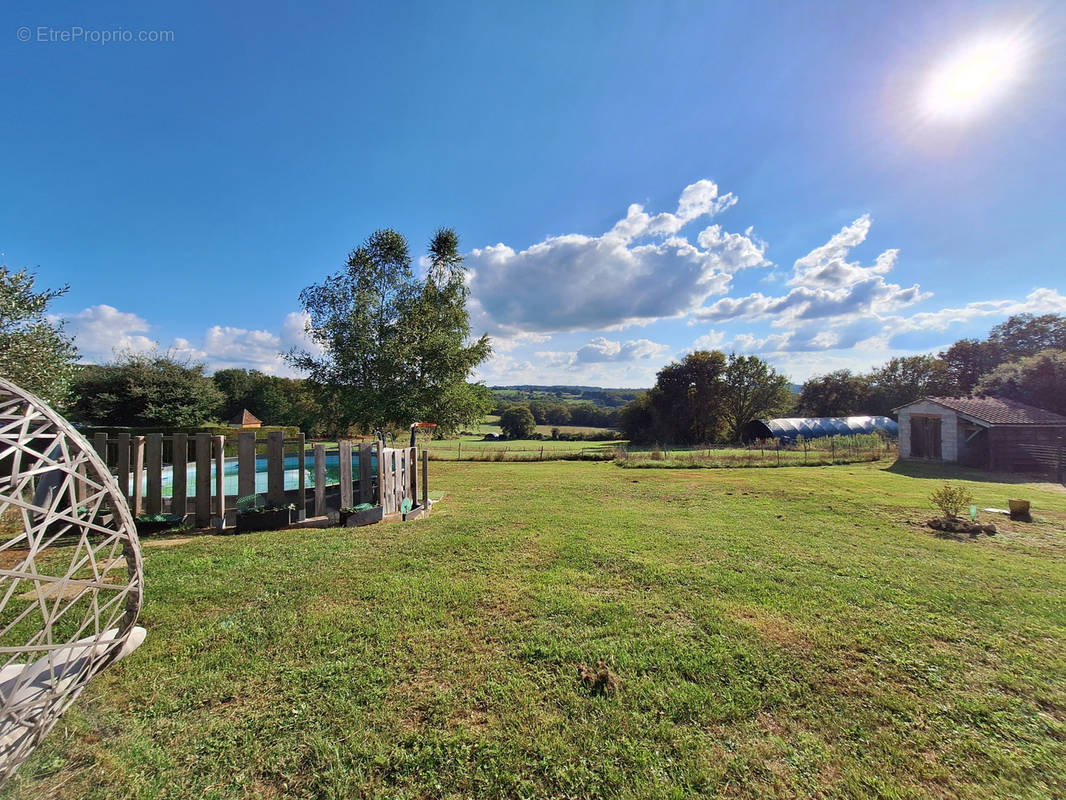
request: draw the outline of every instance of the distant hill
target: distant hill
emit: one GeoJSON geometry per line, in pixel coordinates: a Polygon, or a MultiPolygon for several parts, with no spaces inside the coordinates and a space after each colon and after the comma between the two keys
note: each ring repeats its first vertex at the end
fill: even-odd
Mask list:
{"type": "Polygon", "coordinates": [[[516,385],[512,386],[489,386],[498,399],[514,402],[539,400],[555,403],[587,403],[606,408],[618,408],[629,402],[645,390],[628,388],[610,388],[574,385],[516,385]]]}
{"type": "MultiPolygon", "coordinates": [[[[489,386],[491,390],[499,400],[511,402],[525,402],[538,401],[573,404],[586,403],[605,408],[620,408],[647,390],[643,389],[599,387],[578,385],[513,385],[511,386],[489,386]]],[[[797,384],[791,384],[792,394],[799,394],[801,386],[797,384]]]]}

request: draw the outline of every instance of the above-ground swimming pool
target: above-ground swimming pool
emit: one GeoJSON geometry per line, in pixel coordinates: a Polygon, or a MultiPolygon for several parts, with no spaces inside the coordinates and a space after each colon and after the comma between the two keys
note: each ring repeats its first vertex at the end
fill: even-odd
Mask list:
{"type": "MultiPolygon", "coordinates": [[[[223,477],[225,495],[238,495],[238,458],[225,458],[223,477]]],[[[286,454],[284,461],[284,486],[286,490],[299,488],[299,459],[297,454],[286,454]]],[[[340,458],[338,453],[327,453],[325,457],[325,485],[338,484],[340,480],[340,458]]],[[[260,494],[267,492],[267,456],[257,454],[255,472],[255,493],[260,494]]],[[[196,463],[189,463],[186,470],[186,493],[188,497],[194,497],[196,492],[196,463]]],[[[173,477],[172,467],[164,466],[162,473],[162,496],[172,497],[173,477]]],[[[314,487],[314,459],[309,453],[305,461],[305,485],[309,488],[314,487]]],[[[352,459],[352,474],[356,479],[359,474],[359,460],[357,451],[353,450],[352,459]]],[[[215,494],[216,461],[211,461],[211,494],[215,494]]],[[[142,478],[142,487],[147,493],[147,476],[142,478]]],[[[376,465],[377,459],[375,454],[371,462],[372,470],[376,465]]]]}

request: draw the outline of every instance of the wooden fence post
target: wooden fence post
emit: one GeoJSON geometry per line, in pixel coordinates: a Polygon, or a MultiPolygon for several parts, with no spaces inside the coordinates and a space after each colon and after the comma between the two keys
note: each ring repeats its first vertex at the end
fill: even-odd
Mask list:
{"type": "Polygon", "coordinates": [[[188,435],[184,433],[175,433],[172,440],[172,489],[171,514],[176,514],[184,517],[187,512],[187,468],[188,446],[188,435]]]}
{"type": "Polygon", "coordinates": [[[388,468],[385,464],[385,460],[386,456],[384,439],[377,443],[377,505],[382,507],[383,514],[385,510],[385,478],[388,468]]]}
{"type": "Polygon", "coordinates": [[[107,444],[107,434],[103,432],[99,432],[93,435],[93,445],[94,449],[101,459],[106,465],[110,466],[110,462],[108,461],[107,444]]]}
{"type": "Polygon", "coordinates": [[[210,526],[211,514],[211,484],[210,477],[211,455],[211,438],[208,433],[195,434],[196,487],[195,494],[195,523],[197,527],[204,528],[210,526]]]}
{"type": "Polygon", "coordinates": [[[325,498],[326,468],[325,462],[326,458],[325,453],[325,446],[317,443],[314,447],[314,515],[318,517],[326,515],[325,498]]]}
{"type": "Polygon", "coordinates": [[[422,504],[423,508],[428,509],[429,505],[428,492],[428,470],[429,454],[428,450],[422,450],[422,504]]]}
{"type": "Polygon", "coordinates": [[[284,505],[285,501],[284,480],[284,433],[280,431],[273,431],[268,434],[267,441],[267,499],[269,503],[284,505]]]}
{"type": "Polygon", "coordinates": [[[418,501],[418,454],[417,447],[410,447],[408,456],[409,486],[409,490],[408,495],[411,499],[412,505],[416,505],[418,501]]]}
{"type": "Polygon", "coordinates": [[[216,463],[215,486],[217,498],[216,509],[220,529],[225,526],[226,505],[225,486],[225,437],[221,435],[214,437],[216,463]]]}
{"type": "Polygon", "coordinates": [[[373,498],[372,489],[372,485],[373,481],[372,476],[373,448],[371,443],[365,441],[360,443],[358,452],[359,468],[359,500],[361,504],[371,502],[373,498]]]}
{"type": "Polygon", "coordinates": [[[252,432],[243,432],[238,435],[238,497],[242,498],[256,494],[256,434],[252,432]]]}
{"type": "Polygon", "coordinates": [[[298,489],[297,520],[302,521],[306,519],[306,446],[305,436],[302,432],[297,435],[298,453],[298,489]]]}
{"type": "Polygon", "coordinates": [[[131,457],[130,442],[130,435],[127,433],[120,433],[117,438],[117,475],[122,488],[122,493],[126,499],[129,506],[133,508],[132,488],[130,484],[130,461],[131,457]]]}
{"type": "Polygon", "coordinates": [[[353,495],[352,452],[352,440],[339,440],[338,445],[340,492],[340,508],[346,508],[354,506],[353,495]]]}
{"type": "Polygon", "coordinates": [[[133,509],[133,513],[135,517],[141,514],[143,509],[144,488],[142,482],[142,475],[144,468],[145,446],[145,436],[134,436],[133,441],[133,509]]]}
{"type": "Polygon", "coordinates": [[[147,497],[147,513],[151,515],[160,514],[162,510],[162,451],[163,433],[151,433],[146,436],[147,497]]]}

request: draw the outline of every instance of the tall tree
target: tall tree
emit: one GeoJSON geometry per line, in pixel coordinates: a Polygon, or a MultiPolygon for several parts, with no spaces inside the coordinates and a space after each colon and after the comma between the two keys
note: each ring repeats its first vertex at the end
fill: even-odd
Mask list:
{"type": "Polygon", "coordinates": [[[1048,349],[1034,355],[1012,362],[1002,364],[981,380],[975,389],[980,393],[1017,400],[1066,416],[1066,350],[1048,349]]]}
{"type": "Polygon", "coordinates": [[[990,340],[983,341],[970,338],[957,341],[946,350],[939,354],[939,358],[943,360],[959,392],[969,394],[984,375],[995,369],[1006,357],[1001,343],[990,340]]]}
{"type": "Polygon", "coordinates": [[[504,410],[499,419],[499,425],[502,431],[509,439],[527,439],[535,432],[536,423],[528,405],[514,405],[504,410]]]}
{"type": "Polygon", "coordinates": [[[454,232],[442,228],[430,244],[430,270],[424,282],[413,277],[406,239],[395,230],[378,230],[350,254],[345,269],[301,291],[300,299],[310,318],[308,332],[324,353],[320,356],[296,349],[287,355],[293,366],[306,371],[319,388],[323,405],[338,410],[338,424],[359,426],[368,431],[407,425],[416,421],[432,421],[449,430],[480,416],[487,410],[484,393],[466,383],[471,371],[491,352],[487,336],[468,344],[469,326],[465,272],[454,232]]]}
{"type": "Polygon", "coordinates": [[[842,369],[809,379],[802,386],[797,403],[798,410],[801,415],[816,417],[825,417],[848,416],[868,413],[870,388],[866,378],[853,374],[850,370],[842,369]]]}
{"type": "Polygon", "coordinates": [[[65,294],[69,287],[35,291],[35,276],[26,270],[12,271],[0,264],[0,376],[37,395],[50,404],[62,408],[68,399],[75,370],[77,351],[71,338],[64,333],[62,324],[56,324],[47,319],[46,312],[51,301],[65,294]]]}
{"type": "Polygon", "coordinates": [[[893,358],[882,367],[870,373],[868,377],[871,384],[871,414],[888,415],[895,408],[923,396],[939,396],[955,394],[958,390],[945,362],[930,355],[893,358]]]}
{"type": "Polygon", "coordinates": [[[724,396],[723,407],[725,423],[729,426],[732,440],[739,440],[744,426],[753,420],[763,416],[772,417],[778,416],[790,407],[793,399],[790,381],[757,356],[731,354],[724,375],[724,396]]]}
{"type": "Polygon", "coordinates": [[[223,420],[229,420],[246,409],[265,423],[275,425],[299,424],[292,421],[291,403],[283,387],[285,379],[267,375],[257,370],[231,369],[218,370],[212,375],[212,379],[224,397],[220,412],[223,420]]]}
{"type": "Polygon", "coordinates": [[[653,441],[687,444],[696,444],[720,440],[728,433],[729,427],[725,405],[727,358],[721,351],[694,351],[681,361],[666,365],[658,372],[655,386],[623,408],[616,421],[631,440],[644,442],[653,441]]]}
{"type": "Polygon", "coordinates": [[[71,413],[77,421],[96,425],[173,428],[193,427],[215,419],[223,397],[211,379],[205,376],[203,364],[180,361],[168,355],[157,353],[127,354],[106,365],[84,367],[78,374],[73,387],[77,397],[71,413]]]}
{"type": "Polygon", "coordinates": [[[468,380],[474,369],[492,353],[489,338],[485,335],[470,342],[470,322],[466,305],[469,295],[464,264],[459,249],[459,240],[453,229],[441,228],[434,235],[429,246],[429,266],[424,282],[408,295],[400,310],[411,381],[408,385],[414,393],[410,414],[422,420],[436,422],[440,432],[455,432],[463,426],[477,423],[492,408],[492,396],[481,384],[470,384],[468,380]]]}
{"type": "Polygon", "coordinates": [[[1066,349],[1066,315],[1048,314],[1038,316],[1030,314],[1022,314],[1013,316],[992,328],[988,340],[1002,349],[1006,360],[1011,358],[1015,359],[1033,355],[1047,349],[1066,349]]]}

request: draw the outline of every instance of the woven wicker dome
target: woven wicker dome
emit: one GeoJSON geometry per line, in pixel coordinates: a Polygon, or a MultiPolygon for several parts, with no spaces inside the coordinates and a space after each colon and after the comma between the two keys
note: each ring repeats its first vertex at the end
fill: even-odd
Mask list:
{"type": "Polygon", "coordinates": [[[143,568],[135,527],[121,490],[91,446],[62,418],[39,399],[0,378],[0,781],[13,773],[94,675],[142,642],[145,630],[134,625],[141,606],[143,568]]]}

